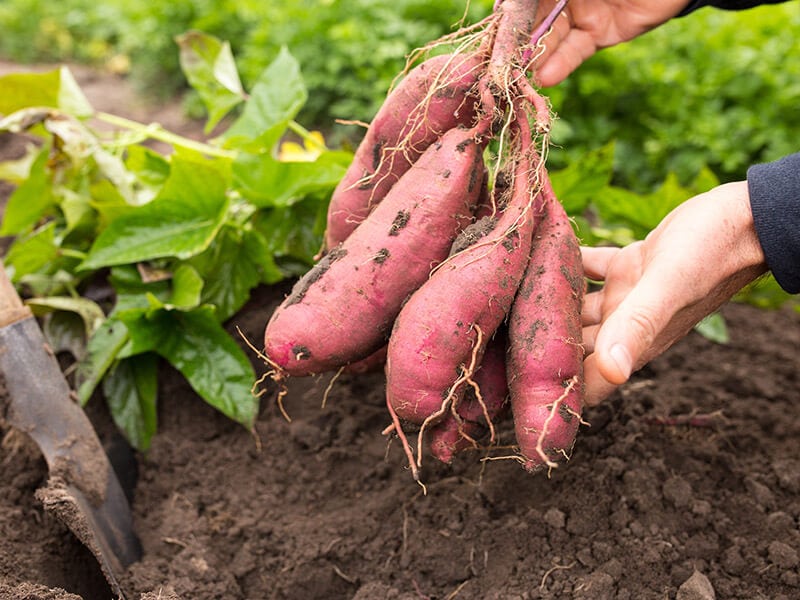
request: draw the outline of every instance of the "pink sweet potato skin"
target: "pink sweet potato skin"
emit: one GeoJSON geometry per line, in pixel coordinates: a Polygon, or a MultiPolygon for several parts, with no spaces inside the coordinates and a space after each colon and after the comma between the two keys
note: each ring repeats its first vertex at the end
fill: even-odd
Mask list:
{"type": "Polygon", "coordinates": [[[490,76],[494,78],[494,82],[500,89],[504,89],[506,82],[502,75],[509,70],[520,61],[523,48],[528,47],[535,23],[535,19],[539,4],[538,0],[505,0],[499,6],[496,12],[501,16],[492,46],[492,54],[489,65],[490,76]]]}
{"type": "Polygon", "coordinates": [[[460,125],[471,126],[475,118],[475,99],[469,95],[480,73],[481,59],[476,55],[442,55],[427,60],[411,71],[389,95],[371,123],[355,154],[351,165],[333,193],[329,206],[325,243],[326,248],[333,248],[345,240],[427,148],[445,132],[460,125]],[[404,147],[400,150],[395,150],[404,138],[404,147]],[[430,90],[440,87],[435,93],[430,90]]]}
{"type": "Polygon", "coordinates": [[[583,387],[583,356],[580,314],[584,289],[584,282],[579,245],[569,220],[547,182],[544,187],[544,213],[535,234],[531,259],[509,317],[509,343],[507,366],[516,437],[525,468],[530,471],[546,466],[551,467],[570,456],[580,421],[583,387]]]}
{"type": "Polygon", "coordinates": [[[450,413],[430,430],[430,447],[432,455],[442,462],[450,464],[457,453],[475,447],[489,431],[486,416],[493,423],[498,421],[508,408],[508,390],[505,361],[507,334],[502,328],[488,344],[479,368],[472,378],[480,391],[483,407],[478,400],[473,388],[469,387],[456,407],[458,419],[450,413]]]}
{"type": "Polygon", "coordinates": [[[338,368],[366,357],[383,346],[392,323],[406,297],[427,279],[432,268],[447,256],[452,240],[471,217],[478,196],[483,165],[481,142],[477,141],[473,130],[452,129],[427,150],[355,233],[329,253],[296,284],[292,292],[272,316],[265,330],[265,354],[275,367],[290,375],[308,375],[338,368]]]}
{"type": "MultiPolygon", "coordinates": [[[[449,258],[409,299],[398,316],[390,337],[387,358],[387,401],[399,418],[415,423],[421,423],[442,409],[450,389],[465,366],[470,364],[474,353],[479,359],[486,344],[505,318],[515,295],[528,260],[534,222],[528,177],[529,161],[522,157],[515,169],[514,188],[511,198],[492,230],[482,239],[449,258]],[[482,331],[482,342],[478,346],[478,330],[482,331]]],[[[463,394],[465,388],[461,384],[459,394],[463,394]]]]}
{"type": "Polygon", "coordinates": [[[360,375],[382,371],[386,361],[387,348],[385,345],[364,358],[348,364],[343,368],[343,373],[354,375],[360,375]]]}

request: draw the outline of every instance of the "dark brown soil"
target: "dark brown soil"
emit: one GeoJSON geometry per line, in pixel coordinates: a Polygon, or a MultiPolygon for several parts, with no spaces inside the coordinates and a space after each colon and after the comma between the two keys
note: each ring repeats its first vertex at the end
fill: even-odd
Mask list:
{"type": "MultiPolygon", "coordinates": [[[[477,453],[460,456],[450,468],[428,460],[423,475],[428,495],[410,478],[399,443],[388,444],[380,432],[389,422],[384,404],[382,375],[343,375],[332,385],[324,408],[320,407],[331,377],[292,380],[285,404],[293,422],[283,419],[270,394],[265,395],[257,427],[260,442],[201,401],[175,372],[164,366],[159,402],[159,432],[148,455],[139,457],[133,509],[145,556],[128,571],[123,584],[128,600],[177,599],[418,600],[627,599],[714,598],[787,600],[800,597],[800,314],[789,310],[768,313],[740,304],[725,306],[732,340],[719,346],[693,333],[643,370],[602,406],[588,411],[571,462],[550,474],[528,475],[513,461],[481,462],[477,453]]],[[[33,492],[46,481],[46,466],[27,437],[2,426],[0,433],[0,598],[106,599],[112,597],[93,558],[65,528],[44,513],[33,492]]],[[[228,325],[240,327],[251,340],[259,340],[270,312],[291,287],[287,284],[257,290],[252,302],[228,325]]],[[[102,433],[111,431],[102,402],[92,402],[88,411],[102,433]]]]}

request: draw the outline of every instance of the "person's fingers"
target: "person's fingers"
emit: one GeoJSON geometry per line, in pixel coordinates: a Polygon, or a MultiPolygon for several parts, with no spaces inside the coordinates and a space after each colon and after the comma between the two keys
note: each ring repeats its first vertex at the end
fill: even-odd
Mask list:
{"type": "Polygon", "coordinates": [[[595,406],[599,404],[609,396],[618,386],[610,382],[603,377],[597,367],[597,358],[596,354],[591,354],[584,360],[584,401],[587,406],[595,406]]]}
{"type": "Polygon", "coordinates": [[[606,318],[597,336],[594,347],[598,370],[604,379],[613,384],[619,385],[627,381],[634,369],[641,363],[642,359],[654,345],[659,334],[666,329],[675,313],[686,303],[680,281],[671,281],[662,270],[651,268],[643,274],[641,279],[627,294],[606,318]]]}
{"type": "Polygon", "coordinates": [[[581,251],[583,266],[585,275],[590,279],[601,281],[605,279],[609,264],[616,254],[620,252],[620,248],[614,247],[593,247],[581,246],[581,251]]]}
{"type": "Polygon", "coordinates": [[[602,290],[597,292],[593,292],[585,295],[581,315],[581,321],[583,326],[586,326],[599,324],[602,318],[603,298],[603,294],[602,290]]]}
{"type": "Polygon", "coordinates": [[[594,352],[596,337],[601,325],[591,325],[583,327],[582,332],[582,344],[585,356],[587,356],[594,352]]]}
{"type": "MultiPolygon", "coordinates": [[[[536,57],[534,65],[543,65],[560,45],[568,34],[572,26],[566,11],[562,11],[559,17],[555,20],[550,28],[540,40],[541,47],[535,51],[536,57]]],[[[534,66],[534,70],[536,70],[537,66],[534,66]]]]}
{"type": "Polygon", "coordinates": [[[551,54],[539,67],[536,72],[535,76],[538,86],[547,87],[555,85],[561,82],[588,58],[596,52],[597,47],[591,34],[583,30],[572,28],[551,54]]]}

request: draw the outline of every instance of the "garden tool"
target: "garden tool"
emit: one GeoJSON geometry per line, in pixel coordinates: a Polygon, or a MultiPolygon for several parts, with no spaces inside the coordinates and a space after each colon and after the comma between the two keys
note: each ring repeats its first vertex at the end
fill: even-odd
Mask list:
{"type": "Polygon", "coordinates": [[[7,400],[0,399],[0,416],[12,426],[28,435],[38,445],[48,465],[49,475],[47,485],[35,493],[47,511],[56,515],[96,557],[113,593],[122,598],[119,581],[126,568],[141,557],[141,545],[133,530],[130,506],[92,424],[76,399],[32,312],[24,305],[0,264],[0,371],[5,381],[7,400]]]}

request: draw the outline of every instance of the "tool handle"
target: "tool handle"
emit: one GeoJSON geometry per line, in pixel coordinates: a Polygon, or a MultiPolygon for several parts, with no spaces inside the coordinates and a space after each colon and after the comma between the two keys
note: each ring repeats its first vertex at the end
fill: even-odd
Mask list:
{"type": "Polygon", "coordinates": [[[9,278],[0,261],[0,327],[4,327],[20,321],[24,319],[32,316],[30,309],[24,305],[9,278]]]}

